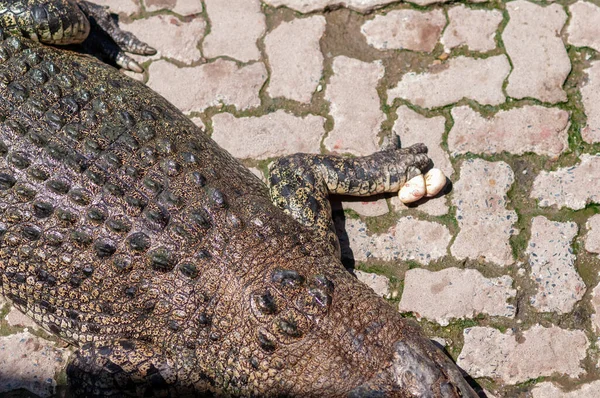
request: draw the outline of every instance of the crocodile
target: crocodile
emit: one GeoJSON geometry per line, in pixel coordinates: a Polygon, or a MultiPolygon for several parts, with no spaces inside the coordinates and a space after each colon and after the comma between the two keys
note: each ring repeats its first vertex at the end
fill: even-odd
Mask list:
{"type": "MultiPolygon", "coordinates": [[[[39,43],[65,44],[66,31],[80,32],[79,43],[87,37],[86,18],[98,18],[97,7],[88,2],[27,0],[1,10],[0,21],[42,21],[40,29],[6,24],[0,33],[0,293],[49,332],[79,348],[67,369],[70,385],[78,396],[134,396],[395,397],[477,397],[454,363],[426,337],[414,322],[405,318],[343,267],[331,217],[329,194],[369,195],[397,191],[403,183],[432,166],[425,145],[419,144],[406,148],[392,147],[366,157],[346,158],[330,155],[294,154],[272,163],[268,187],[159,94],[103,62],[89,56],[39,43]],[[48,23],[56,10],[62,13],[62,24],[48,23]]],[[[124,33],[110,24],[116,43],[124,33]]],[[[151,47],[138,43],[132,46],[150,54],[151,47]]],[[[137,67],[119,55],[121,65],[137,67]]]]}

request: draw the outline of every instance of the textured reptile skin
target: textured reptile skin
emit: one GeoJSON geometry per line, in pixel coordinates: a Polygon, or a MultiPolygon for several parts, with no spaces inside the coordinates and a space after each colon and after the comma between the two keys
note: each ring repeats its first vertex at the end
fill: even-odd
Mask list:
{"type": "MultiPolygon", "coordinates": [[[[420,396],[443,397],[474,396],[454,365],[411,323],[343,269],[334,247],[319,230],[303,225],[272,204],[266,187],[168,102],[148,88],[96,60],[15,37],[1,37],[0,46],[0,291],[20,309],[49,331],[81,348],[68,372],[79,394],[171,394],[212,392],[221,395],[266,396],[420,396]]],[[[422,148],[392,151],[399,183],[426,159],[422,148]]],[[[364,170],[391,167],[387,154],[364,170]]],[[[330,159],[335,170],[346,162],[330,159]]]]}

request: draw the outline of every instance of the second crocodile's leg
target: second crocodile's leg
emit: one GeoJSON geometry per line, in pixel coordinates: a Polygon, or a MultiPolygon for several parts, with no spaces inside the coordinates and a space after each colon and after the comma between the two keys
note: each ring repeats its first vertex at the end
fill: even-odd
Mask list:
{"type": "Polygon", "coordinates": [[[365,157],[349,158],[327,155],[297,154],[278,159],[269,168],[270,175],[269,180],[271,197],[274,203],[302,224],[313,228],[339,251],[339,245],[331,215],[331,207],[328,200],[330,194],[358,196],[368,196],[388,192],[397,192],[406,181],[424,172],[431,165],[426,146],[422,144],[416,144],[410,147],[401,149],[395,148],[387,149],[365,157]]]}
{"type": "Polygon", "coordinates": [[[141,55],[152,55],[156,54],[156,49],[143,42],[131,33],[121,29],[111,15],[106,7],[100,6],[84,0],[78,2],[79,7],[90,21],[91,27],[90,39],[85,43],[88,48],[103,55],[111,62],[113,62],[123,68],[138,72],[142,72],[143,68],[135,61],[124,52],[128,52],[141,55]]]}

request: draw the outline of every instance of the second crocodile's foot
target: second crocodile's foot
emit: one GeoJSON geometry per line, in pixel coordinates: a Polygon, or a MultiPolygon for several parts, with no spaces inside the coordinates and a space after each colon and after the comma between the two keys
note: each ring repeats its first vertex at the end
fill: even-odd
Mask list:
{"type": "Polygon", "coordinates": [[[81,1],[77,4],[89,19],[91,27],[90,35],[84,44],[84,48],[94,54],[98,54],[102,58],[125,69],[140,73],[144,70],[142,66],[125,53],[127,52],[142,55],[154,55],[157,51],[146,43],[140,40],[132,33],[122,30],[111,15],[107,8],[85,1],[81,1]]]}

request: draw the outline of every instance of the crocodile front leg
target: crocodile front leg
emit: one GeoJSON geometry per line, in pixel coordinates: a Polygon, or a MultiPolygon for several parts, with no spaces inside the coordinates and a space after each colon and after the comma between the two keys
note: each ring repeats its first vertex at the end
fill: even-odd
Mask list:
{"type": "Polygon", "coordinates": [[[426,146],[422,144],[416,144],[410,147],[401,149],[395,148],[387,149],[365,157],[349,158],[327,155],[296,154],[278,159],[269,167],[270,176],[269,181],[271,198],[275,204],[302,224],[313,228],[339,252],[339,245],[332,220],[331,207],[327,197],[331,194],[358,196],[368,196],[388,192],[397,192],[405,182],[422,173],[431,165],[426,146]]]}

